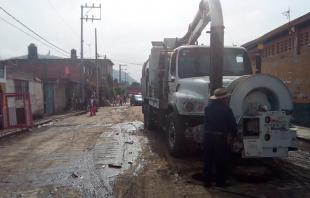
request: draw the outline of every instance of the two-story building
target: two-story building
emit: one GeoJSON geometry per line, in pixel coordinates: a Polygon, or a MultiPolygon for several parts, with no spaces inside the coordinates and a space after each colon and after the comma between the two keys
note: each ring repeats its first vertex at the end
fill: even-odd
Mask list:
{"type": "MultiPolygon", "coordinates": [[[[68,106],[71,96],[76,97],[82,97],[81,90],[81,62],[76,55],[76,50],[71,50],[71,58],[65,59],[58,57],[47,55],[41,55],[37,53],[37,48],[34,44],[30,44],[28,48],[28,55],[14,58],[5,61],[8,63],[14,65],[18,69],[33,72],[34,76],[41,80],[43,84],[44,113],[53,114],[61,113],[72,108],[72,106],[68,106]]],[[[91,60],[86,59],[84,62],[83,73],[84,71],[84,94],[86,98],[90,96],[92,91],[96,91],[96,64],[91,60]]],[[[113,63],[108,59],[98,59],[98,83],[99,87],[103,85],[101,78],[105,78],[108,74],[104,72],[112,71],[113,63]]]]}

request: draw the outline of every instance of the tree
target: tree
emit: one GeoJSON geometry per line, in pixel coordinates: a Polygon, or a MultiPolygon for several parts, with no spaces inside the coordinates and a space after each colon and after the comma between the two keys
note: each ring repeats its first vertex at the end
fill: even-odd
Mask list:
{"type": "Polygon", "coordinates": [[[118,80],[116,77],[113,81],[113,85],[114,87],[119,85],[118,80]]]}
{"type": "Polygon", "coordinates": [[[131,86],[134,87],[139,87],[140,85],[140,83],[136,82],[132,82],[131,86]]]}
{"type": "Polygon", "coordinates": [[[111,75],[109,73],[107,77],[107,82],[109,86],[113,86],[113,79],[111,75]]]}

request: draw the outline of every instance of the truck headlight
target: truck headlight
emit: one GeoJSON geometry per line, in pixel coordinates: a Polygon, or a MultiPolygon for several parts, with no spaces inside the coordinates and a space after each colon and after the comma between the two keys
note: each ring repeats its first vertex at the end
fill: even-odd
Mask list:
{"type": "Polygon", "coordinates": [[[186,112],[189,112],[193,110],[194,109],[194,105],[191,103],[186,103],[184,106],[186,112]]]}

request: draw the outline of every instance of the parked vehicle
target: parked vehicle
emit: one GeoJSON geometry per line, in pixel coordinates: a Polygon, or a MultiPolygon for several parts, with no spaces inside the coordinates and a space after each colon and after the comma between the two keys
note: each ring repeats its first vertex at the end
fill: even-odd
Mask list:
{"type": "Polygon", "coordinates": [[[130,105],[138,105],[142,106],[143,100],[142,99],[142,95],[138,94],[134,95],[132,95],[130,99],[130,105]]]}

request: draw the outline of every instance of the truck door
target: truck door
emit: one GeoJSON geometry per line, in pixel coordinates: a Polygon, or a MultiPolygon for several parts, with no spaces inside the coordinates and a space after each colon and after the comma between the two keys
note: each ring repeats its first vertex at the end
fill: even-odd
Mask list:
{"type": "Polygon", "coordinates": [[[169,96],[169,100],[171,100],[171,96],[175,93],[175,89],[176,83],[175,85],[176,71],[176,64],[177,50],[176,50],[172,53],[171,57],[169,69],[168,84],[169,89],[168,92],[169,96]]]}

